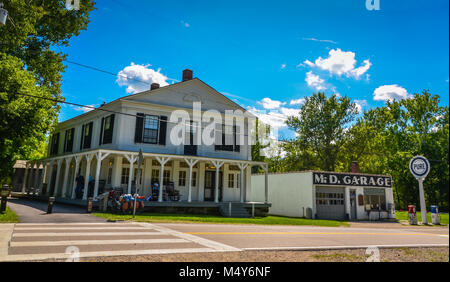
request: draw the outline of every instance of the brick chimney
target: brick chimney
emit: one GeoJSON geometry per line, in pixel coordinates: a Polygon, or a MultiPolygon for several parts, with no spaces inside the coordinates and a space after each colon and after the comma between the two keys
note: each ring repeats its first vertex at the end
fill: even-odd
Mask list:
{"type": "Polygon", "coordinates": [[[184,71],[183,69],[182,77],[182,81],[192,80],[193,78],[193,71],[189,69],[185,69],[184,71]]]}
{"type": "Polygon", "coordinates": [[[353,161],[351,165],[351,172],[354,173],[359,173],[359,165],[357,161],[353,161]]]}
{"type": "Polygon", "coordinates": [[[157,83],[152,83],[150,89],[151,90],[157,89],[161,86],[157,83]]]}

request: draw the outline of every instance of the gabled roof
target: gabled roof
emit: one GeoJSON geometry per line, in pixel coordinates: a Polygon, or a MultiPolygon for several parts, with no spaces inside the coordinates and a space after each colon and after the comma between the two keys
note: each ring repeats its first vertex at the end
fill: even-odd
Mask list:
{"type": "MultiPolygon", "coordinates": [[[[91,111],[82,114],[60,123],[58,124],[63,124],[69,121],[80,118],[80,117],[85,116],[92,113],[92,112],[99,111],[100,108],[110,106],[110,105],[119,101],[125,101],[132,97],[135,97],[143,95],[152,94],[156,93],[163,90],[177,86],[180,86],[181,84],[185,84],[189,83],[193,81],[197,81],[201,83],[212,90],[214,92],[223,97],[237,107],[245,112],[247,112],[247,110],[221,93],[205,82],[198,78],[192,78],[194,79],[179,82],[151,90],[150,89],[145,91],[124,96],[107,103],[98,108],[94,109],[91,111]]],[[[252,116],[254,115],[250,113],[252,116]]]]}

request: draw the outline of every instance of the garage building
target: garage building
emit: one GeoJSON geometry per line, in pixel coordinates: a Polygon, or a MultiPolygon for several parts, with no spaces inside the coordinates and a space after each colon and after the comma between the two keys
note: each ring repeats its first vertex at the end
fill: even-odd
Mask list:
{"type": "MultiPolygon", "coordinates": [[[[385,175],[312,171],[302,171],[304,172],[272,173],[268,175],[269,187],[269,195],[268,199],[272,205],[268,213],[275,215],[321,219],[348,220],[374,220],[395,218],[395,210],[394,206],[391,176],[385,175]]],[[[257,187],[264,184],[264,175],[254,174],[252,178],[252,200],[257,201],[265,198],[257,187]]]]}

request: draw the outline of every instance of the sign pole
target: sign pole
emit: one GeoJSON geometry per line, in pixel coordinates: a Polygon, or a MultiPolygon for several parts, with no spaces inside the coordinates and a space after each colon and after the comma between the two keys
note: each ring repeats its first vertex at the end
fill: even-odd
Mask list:
{"type": "Polygon", "coordinates": [[[426,211],[426,205],[424,193],[423,182],[428,174],[430,170],[430,166],[429,162],[425,157],[421,156],[416,156],[411,159],[409,166],[410,170],[413,175],[417,180],[419,184],[419,190],[420,204],[422,219],[422,224],[427,225],[428,223],[426,211]]]}
{"type": "Polygon", "coordinates": [[[136,179],[136,189],[134,197],[133,214],[133,219],[135,218],[136,208],[138,192],[140,188],[141,184],[140,180],[141,178],[141,165],[143,161],[143,154],[142,149],[140,149],[138,157],[138,163],[136,179]]]}
{"type": "Polygon", "coordinates": [[[426,211],[426,205],[425,201],[423,183],[423,179],[420,179],[418,180],[419,184],[419,189],[420,203],[422,219],[422,224],[427,225],[428,223],[426,211]]]}

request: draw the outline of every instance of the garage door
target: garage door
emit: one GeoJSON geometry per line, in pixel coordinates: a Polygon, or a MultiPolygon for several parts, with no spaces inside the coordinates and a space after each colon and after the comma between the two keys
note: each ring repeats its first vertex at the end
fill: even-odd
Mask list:
{"type": "Polygon", "coordinates": [[[316,204],[317,218],[324,219],[345,220],[346,216],[345,212],[344,197],[344,188],[334,188],[316,187],[316,204]]]}

